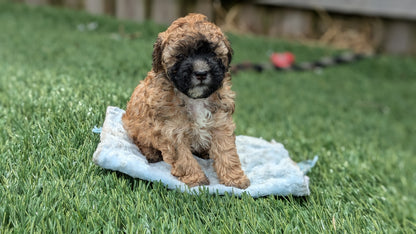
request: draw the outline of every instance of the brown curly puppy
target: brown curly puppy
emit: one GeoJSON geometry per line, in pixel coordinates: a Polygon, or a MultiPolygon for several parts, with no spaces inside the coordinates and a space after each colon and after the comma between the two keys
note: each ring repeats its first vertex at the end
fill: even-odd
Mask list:
{"type": "Polygon", "coordinates": [[[227,39],[218,27],[208,21],[204,15],[198,14],[191,14],[173,22],[165,32],[160,33],[154,46],[153,59],[153,68],[148,74],[145,80],[138,85],[132,95],[122,119],[124,127],[131,138],[145,156],[149,162],[155,162],[163,160],[172,166],[171,173],[189,186],[206,185],[210,182],[192,154],[205,158],[214,158],[214,167],[221,183],[225,185],[241,188],[247,188],[250,182],[241,168],[235,145],[234,124],[232,118],[234,110],[234,93],[231,89],[231,78],[228,71],[232,54],[232,50],[227,39]]]}

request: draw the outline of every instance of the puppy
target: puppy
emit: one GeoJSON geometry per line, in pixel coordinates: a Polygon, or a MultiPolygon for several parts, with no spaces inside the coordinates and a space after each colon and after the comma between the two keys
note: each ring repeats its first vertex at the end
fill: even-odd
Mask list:
{"type": "Polygon", "coordinates": [[[236,151],[234,131],[235,127],[232,118],[235,106],[234,101],[235,94],[231,89],[231,78],[228,71],[232,55],[232,51],[229,41],[217,26],[207,21],[206,16],[199,14],[191,14],[178,19],[172,23],[165,32],[159,33],[157,40],[154,45],[152,69],[147,76],[135,89],[127,105],[126,112],[122,118],[123,125],[130,137],[146,157],[149,162],[156,162],[163,160],[171,165],[171,174],[189,186],[208,185],[209,181],[192,154],[205,158],[213,158],[213,165],[221,184],[244,189],[248,187],[250,182],[243,171],[236,151]]]}

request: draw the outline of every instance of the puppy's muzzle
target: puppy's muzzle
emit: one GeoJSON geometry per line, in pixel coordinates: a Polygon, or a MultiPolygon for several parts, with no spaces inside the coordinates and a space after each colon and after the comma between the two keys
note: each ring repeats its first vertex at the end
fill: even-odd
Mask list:
{"type": "Polygon", "coordinates": [[[208,71],[194,71],[194,75],[199,81],[203,81],[206,80],[208,73],[208,71]]]}
{"type": "Polygon", "coordinates": [[[203,81],[207,79],[210,69],[209,65],[205,60],[201,59],[196,59],[193,63],[193,74],[196,79],[202,82],[203,81]]]}

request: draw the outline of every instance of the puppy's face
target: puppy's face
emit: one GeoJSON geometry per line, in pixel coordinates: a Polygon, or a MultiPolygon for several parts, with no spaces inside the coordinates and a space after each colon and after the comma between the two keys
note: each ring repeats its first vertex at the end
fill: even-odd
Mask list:
{"type": "Polygon", "coordinates": [[[175,54],[175,60],[173,64],[167,68],[167,74],[177,89],[191,98],[205,98],[209,96],[221,86],[223,79],[228,67],[221,60],[219,56],[215,51],[216,45],[203,38],[199,38],[195,41],[187,42],[180,42],[177,50],[178,54],[175,54]]]}
{"type": "Polygon", "coordinates": [[[158,40],[155,45],[153,56],[153,68],[155,72],[164,72],[178,90],[191,98],[207,98],[219,88],[221,87],[224,76],[228,70],[232,52],[228,41],[217,26],[208,22],[205,18],[195,18],[194,14],[194,18],[188,19],[188,17],[182,18],[176,21],[163,33],[159,34],[158,40]]]}

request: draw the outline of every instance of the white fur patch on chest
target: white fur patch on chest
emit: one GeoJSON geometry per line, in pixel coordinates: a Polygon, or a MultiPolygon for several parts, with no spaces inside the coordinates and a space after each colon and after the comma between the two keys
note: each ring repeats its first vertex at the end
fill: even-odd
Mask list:
{"type": "Polygon", "coordinates": [[[214,124],[212,115],[211,111],[206,108],[208,104],[206,99],[188,99],[187,103],[188,111],[192,120],[191,126],[192,128],[192,139],[191,148],[198,151],[199,150],[208,149],[210,145],[211,139],[210,129],[214,124]]]}

